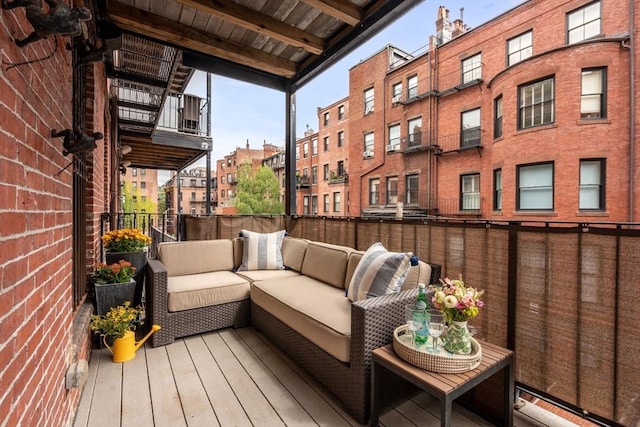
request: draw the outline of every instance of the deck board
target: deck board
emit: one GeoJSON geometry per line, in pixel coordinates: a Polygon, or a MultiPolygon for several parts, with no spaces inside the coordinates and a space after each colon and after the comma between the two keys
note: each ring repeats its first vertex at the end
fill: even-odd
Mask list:
{"type": "MultiPolygon", "coordinates": [[[[87,379],[77,412],[74,427],[171,426],[302,426],[306,425],[337,426],[360,426],[357,422],[345,412],[337,398],[318,383],[279,349],[251,328],[227,329],[177,340],[168,346],[152,348],[148,343],[139,349],[134,360],[124,363],[113,363],[108,349],[93,349],[87,379]]],[[[387,427],[439,426],[439,406],[437,401],[424,392],[409,399],[384,409],[380,415],[381,425],[387,427]]],[[[475,415],[454,405],[454,425],[474,427],[491,425],[475,415]]],[[[515,417],[516,427],[528,427],[536,425],[515,417]]]]}

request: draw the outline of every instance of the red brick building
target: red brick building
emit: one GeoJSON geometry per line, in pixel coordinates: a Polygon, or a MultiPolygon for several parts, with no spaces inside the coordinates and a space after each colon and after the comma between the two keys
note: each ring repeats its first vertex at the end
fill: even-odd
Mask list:
{"type": "Polygon", "coordinates": [[[632,61],[628,3],[578,0],[555,2],[533,0],[515,8],[477,28],[468,30],[460,20],[450,24],[447,11],[441,8],[430,50],[414,58],[389,45],[350,70],[349,114],[351,215],[389,212],[402,201],[406,212],[501,219],[619,221],[637,220],[640,210],[633,189],[640,176],[640,164],[636,150],[637,130],[632,92],[638,83],[637,64],[632,61]]]}

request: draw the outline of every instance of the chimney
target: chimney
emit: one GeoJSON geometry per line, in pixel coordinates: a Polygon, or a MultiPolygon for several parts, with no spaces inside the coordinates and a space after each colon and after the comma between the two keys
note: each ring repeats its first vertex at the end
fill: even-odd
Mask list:
{"type": "Polygon", "coordinates": [[[246,142],[246,149],[249,150],[250,148],[249,139],[247,139],[246,142]]]}
{"type": "Polygon", "coordinates": [[[437,15],[436,26],[436,45],[440,45],[447,42],[452,39],[451,30],[451,24],[449,20],[449,10],[443,6],[439,6],[437,15]]]}
{"type": "Polygon", "coordinates": [[[452,38],[454,38],[462,34],[466,31],[467,27],[463,24],[463,19],[464,7],[460,8],[460,18],[455,20],[453,24],[452,34],[452,38]]]}

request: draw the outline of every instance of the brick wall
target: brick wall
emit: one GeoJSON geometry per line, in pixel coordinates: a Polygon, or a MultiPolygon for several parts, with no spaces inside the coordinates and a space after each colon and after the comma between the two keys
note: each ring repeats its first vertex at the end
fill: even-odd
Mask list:
{"type": "MultiPolygon", "coordinates": [[[[85,337],[74,337],[73,319],[83,310],[73,308],[72,240],[73,202],[72,167],[62,170],[72,160],[62,155],[62,139],[50,137],[51,129],[61,130],[72,126],[72,82],[71,53],[64,48],[69,39],[53,38],[39,41],[21,49],[14,45],[13,38],[23,38],[32,31],[22,10],[0,11],[0,56],[4,64],[0,70],[0,425],[61,426],[69,423],[80,396],[78,389],[65,390],[64,376],[70,361],[87,356],[88,330],[86,323],[80,329],[85,337]],[[29,62],[34,62],[9,68],[8,63],[29,62]]],[[[104,126],[104,72],[99,75],[99,90],[95,97],[100,105],[93,105],[93,125],[96,129],[104,126]]],[[[103,170],[102,158],[96,158],[95,170],[103,170]]],[[[93,192],[104,193],[101,187],[93,192]]],[[[103,198],[94,194],[94,200],[103,198]]]]}

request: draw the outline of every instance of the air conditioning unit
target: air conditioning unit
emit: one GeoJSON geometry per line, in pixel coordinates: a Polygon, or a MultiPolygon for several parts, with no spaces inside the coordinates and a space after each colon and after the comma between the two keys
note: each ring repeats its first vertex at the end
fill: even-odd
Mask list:
{"type": "Polygon", "coordinates": [[[398,95],[393,96],[392,101],[393,104],[400,103],[402,100],[402,95],[398,94],[398,95]]]}
{"type": "Polygon", "coordinates": [[[386,146],[386,151],[388,152],[395,151],[399,148],[397,144],[390,144],[386,146]]]}
{"type": "Polygon", "coordinates": [[[372,151],[364,151],[363,156],[364,157],[372,157],[374,156],[374,152],[372,151]]]}
{"type": "Polygon", "coordinates": [[[374,107],[372,106],[366,108],[364,114],[366,114],[373,113],[374,109],[374,107]]]}

